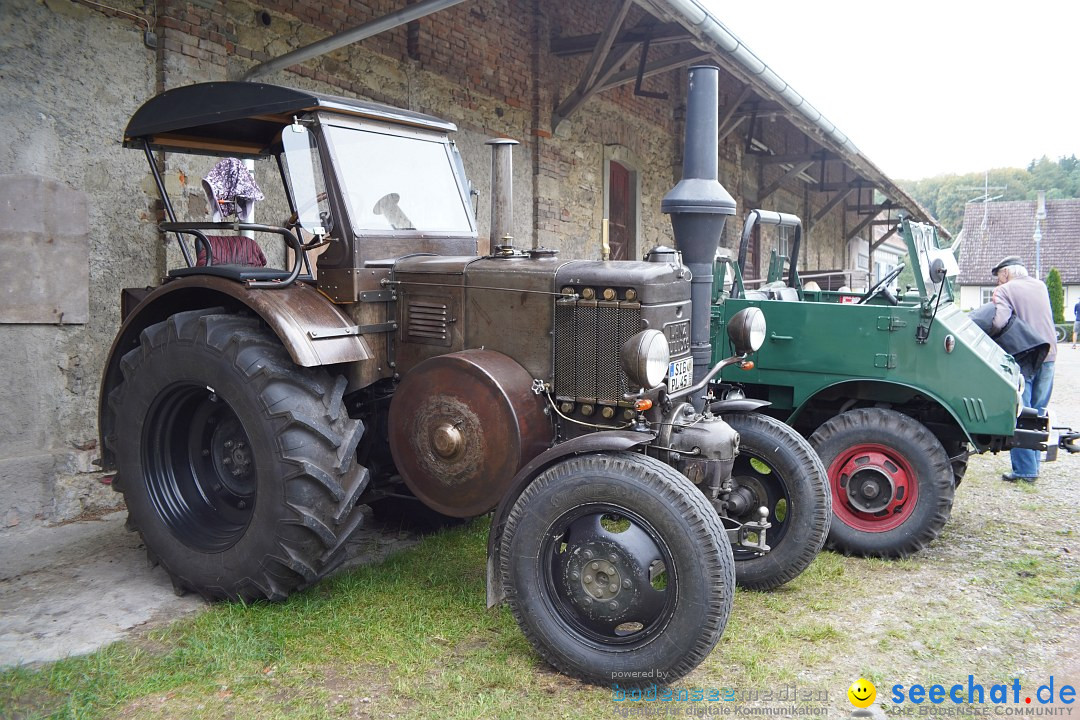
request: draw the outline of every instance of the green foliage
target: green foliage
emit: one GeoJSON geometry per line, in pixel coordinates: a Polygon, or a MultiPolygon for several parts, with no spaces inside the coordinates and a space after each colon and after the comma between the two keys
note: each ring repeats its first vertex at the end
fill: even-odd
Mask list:
{"type": "Polygon", "coordinates": [[[1047,199],[1080,198],[1080,160],[1073,155],[1052,161],[1045,156],[1030,163],[1026,169],[1012,168],[991,169],[986,173],[970,173],[962,175],[943,175],[915,181],[900,181],[900,185],[925,207],[954,235],[961,229],[966,202],[982,195],[984,186],[988,184],[990,196],[1005,201],[1036,200],[1040,190],[1045,191],[1047,199]]]}
{"type": "Polygon", "coordinates": [[[1054,321],[1057,324],[1064,323],[1064,292],[1061,277],[1059,271],[1055,268],[1051,268],[1047,276],[1046,283],[1049,295],[1054,321]]]}

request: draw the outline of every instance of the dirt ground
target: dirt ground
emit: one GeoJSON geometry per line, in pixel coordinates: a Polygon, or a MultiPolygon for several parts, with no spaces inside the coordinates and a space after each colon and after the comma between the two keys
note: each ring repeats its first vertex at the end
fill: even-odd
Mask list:
{"type": "MultiPolygon", "coordinates": [[[[52,528],[29,528],[0,536],[0,666],[40,663],[87,652],[151,627],[200,610],[206,605],[194,595],[176,597],[163,570],[148,567],[137,536],[123,530],[124,512],[52,528]]],[[[999,475],[1009,469],[1008,454],[973,457],[966,481],[958,489],[953,515],[943,537],[921,555],[920,572],[902,587],[882,586],[879,609],[887,614],[892,594],[924,593],[947,603],[949,596],[970,591],[969,579],[958,577],[958,564],[976,573],[995,564],[986,561],[1007,552],[1017,557],[1050,558],[1055,569],[1077,578],[1080,556],[1080,457],[1063,454],[1056,463],[1045,464],[1039,482],[1031,489],[1001,483],[999,475]]],[[[1080,620],[1074,603],[1060,613],[1035,617],[1023,606],[989,594],[979,604],[980,623],[1022,623],[1033,628],[1022,654],[1040,667],[1065,677],[1080,677],[1080,620]]],[[[1051,410],[1055,424],[1080,427],[1080,352],[1065,344],[1060,345],[1051,410]]],[[[374,526],[353,537],[348,567],[373,562],[416,541],[416,536],[398,529],[374,526]]],[[[866,623],[868,641],[874,638],[874,618],[853,610],[850,622],[866,623]]]]}

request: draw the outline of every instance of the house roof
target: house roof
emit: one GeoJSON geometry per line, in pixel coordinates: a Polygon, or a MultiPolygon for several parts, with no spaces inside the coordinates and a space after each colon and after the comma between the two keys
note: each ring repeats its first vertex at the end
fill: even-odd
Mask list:
{"type": "MultiPolygon", "coordinates": [[[[992,285],[990,271],[1002,258],[1012,255],[1021,257],[1029,271],[1034,275],[1036,266],[1036,251],[1034,240],[1037,201],[1018,201],[1014,202],[988,203],[985,207],[987,224],[983,227],[984,207],[983,203],[970,203],[966,205],[963,225],[964,237],[959,260],[960,273],[959,282],[963,285],[992,285]]],[[[1064,284],[1080,284],[1080,199],[1046,200],[1047,218],[1040,222],[1041,237],[1039,254],[1043,280],[1050,268],[1057,268],[1064,284]]]]}

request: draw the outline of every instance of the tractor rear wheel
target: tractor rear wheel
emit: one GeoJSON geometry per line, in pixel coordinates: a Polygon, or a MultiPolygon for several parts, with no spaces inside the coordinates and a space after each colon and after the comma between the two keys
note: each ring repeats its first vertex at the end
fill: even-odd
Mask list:
{"type": "Polygon", "coordinates": [[[883,557],[903,557],[919,550],[938,536],[950,515],[955,489],[953,469],[942,445],[928,429],[916,420],[891,409],[867,408],[848,411],[830,419],[817,429],[809,439],[826,468],[833,497],[833,516],[828,545],[847,554],[883,557]]]}
{"type": "Polygon", "coordinates": [[[832,515],[831,498],[825,470],[820,459],[806,440],[788,425],[762,413],[732,413],[722,418],[739,433],[740,443],[732,474],[735,493],[740,493],[742,513],[731,517],[743,523],[758,519],[758,508],[765,507],[769,510],[768,520],[772,526],[766,533],[766,540],[771,549],[765,556],[733,546],[736,580],[741,587],[757,590],[769,590],[789,582],[805,570],[821,550],[828,534],[832,515]]]}
{"type": "Polygon", "coordinates": [[[140,532],[150,556],[167,570],[178,592],[196,591],[208,599],[283,599],[293,590],[311,584],[336,566],[344,555],[344,542],[363,520],[356,501],[368,483],[368,472],[356,463],[355,450],[365,428],[360,420],[349,418],[342,399],[347,381],[324,370],[296,367],[276,337],[256,318],[203,310],[179,313],[143,331],[139,345],[122,358],[123,381],[109,396],[116,432],[107,439],[118,460],[117,487],[124,495],[129,511],[129,527],[140,532]]]}
{"type": "Polygon", "coordinates": [[[686,478],[658,460],[632,452],[575,456],[550,466],[526,488],[509,513],[500,544],[500,571],[507,600],[522,631],[539,654],[563,673],[592,683],[630,687],[671,682],[689,673],[712,651],[724,629],[733,603],[734,577],[731,548],[715,510],[686,478]]]}

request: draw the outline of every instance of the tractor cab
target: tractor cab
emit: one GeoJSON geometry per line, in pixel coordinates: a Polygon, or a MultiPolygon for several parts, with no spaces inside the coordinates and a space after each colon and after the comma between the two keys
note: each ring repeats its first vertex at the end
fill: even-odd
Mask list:
{"type": "Polygon", "coordinates": [[[356,269],[408,254],[475,255],[477,229],[461,157],[448,135],[455,125],[427,115],[363,101],[256,83],[220,82],[189,85],[162,93],[141,107],[125,129],[124,145],[145,151],[167,217],[160,230],[174,235],[184,266],[169,270],[169,278],[213,275],[260,288],[285,288],[298,281],[312,284],[337,303],[357,302],[359,292],[356,269]],[[263,172],[263,181],[281,185],[275,222],[256,222],[242,212],[221,215],[220,205],[238,211],[249,196],[215,197],[217,221],[180,220],[154,156],[154,151],[225,157],[236,176],[255,160],[270,160],[277,173],[263,172]],[[279,267],[262,267],[252,260],[264,246],[282,243],[286,252],[276,252],[279,267]]]}

